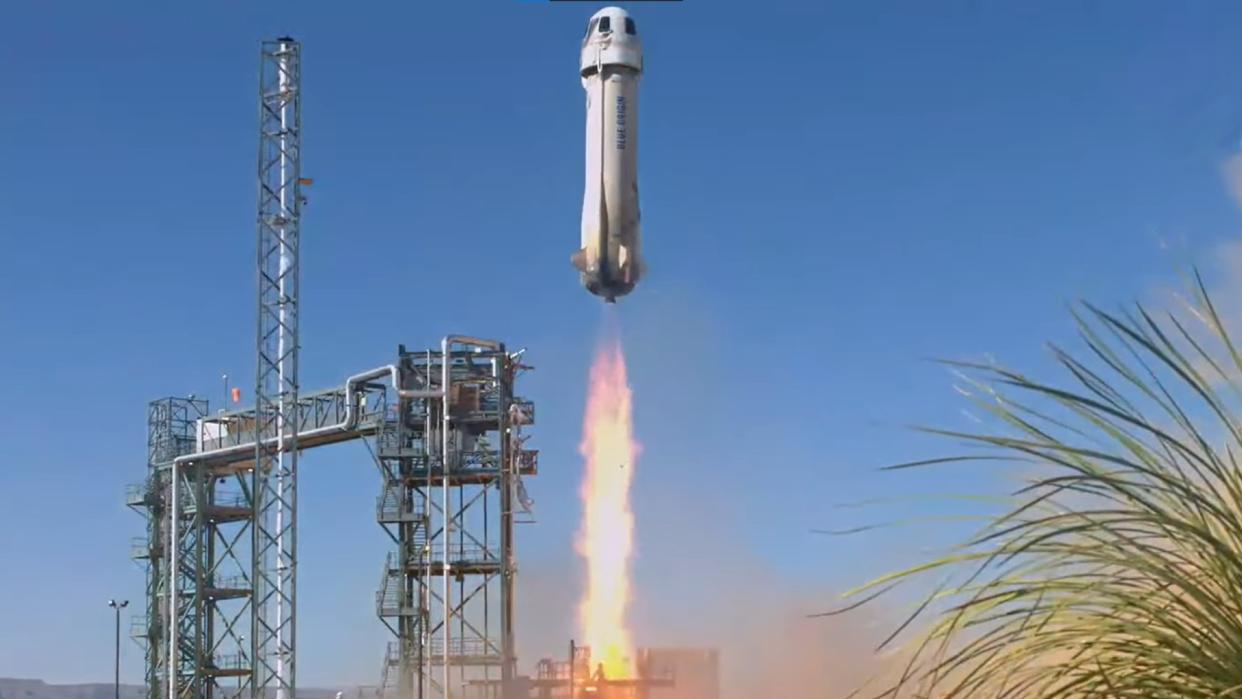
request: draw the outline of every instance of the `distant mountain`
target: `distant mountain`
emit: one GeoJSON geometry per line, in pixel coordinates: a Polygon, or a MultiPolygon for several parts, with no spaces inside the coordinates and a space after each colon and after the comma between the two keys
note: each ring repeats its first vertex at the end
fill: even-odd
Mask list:
{"type": "MultiPolygon", "coordinates": [[[[0,699],[114,699],[115,695],[114,685],[110,683],[68,684],[63,685],[49,684],[41,680],[31,679],[0,678],[0,699]]],[[[371,699],[374,690],[360,690],[354,687],[342,687],[341,689],[299,688],[297,692],[298,699],[334,699],[338,691],[343,692],[343,699],[371,699]]],[[[121,699],[144,699],[146,695],[144,687],[136,685],[123,685],[119,688],[121,699]]]]}
{"type": "MultiPolygon", "coordinates": [[[[0,699],[114,699],[114,685],[110,683],[105,684],[101,683],[64,685],[50,685],[41,680],[28,679],[0,678],[0,699]]],[[[145,693],[143,687],[130,685],[121,685],[121,699],[141,699],[145,693]]]]}

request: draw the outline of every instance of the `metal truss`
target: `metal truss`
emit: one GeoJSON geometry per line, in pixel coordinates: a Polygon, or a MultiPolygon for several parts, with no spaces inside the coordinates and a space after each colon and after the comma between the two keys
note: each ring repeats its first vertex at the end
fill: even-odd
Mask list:
{"type": "MultiPolygon", "coordinates": [[[[172,616],[152,626],[152,636],[162,648],[149,662],[162,662],[169,657],[177,670],[171,683],[163,673],[151,698],[202,699],[251,696],[254,680],[252,607],[255,513],[252,485],[255,444],[273,444],[278,438],[277,425],[270,423],[262,430],[255,409],[198,417],[178,454],[161,466],[158,501],[164,503],[162,530],[168,545],[150,553],[153,568],[163,572],[162,585],[172,616]]],[[[299,431],[308,438],[301,443],[304,448],[360,439],[378,432],[385,416],[386,387],[383,383],[352,379],[346,386],[299,397],[299,431]]],[[[391,376],[388,367],[367,374],[391,376]]]]}
{"type": "MultiPolygon", "coordinates": [[[[400,350],[397,363],[352,376],[341,386],[298,397],[297,440],[302,449],[371,437],[384,482],[375,512],[397,547],[386,566],[376,609],[398,638],[384,670],[410,690],[405,696],[467,698],[461,689],[481,679],[498,688],[514,676],[512,601],[515,571],[513,541],[515,502],[521,502],[521,476],[536,473],[537,453],[525,448],[521,427],[533,423],[534,406],[512,394],[517,374],[525,368],[497,342],[446,340],[439,350],[415,353],[400,350]]],[[[148,564],[148,612],[134,632],[147,646],[149,699],[205,699],[254,696],[252,626],[254,500],[253,479],[255,448],[280,443],[279,425],[250,410],[209,414],[206,400],[166,399],[153,403],[149,415],[149,476],[145,483],[130,490],[130,503],[148,513],[148,538],[136,542],[134,556],[148,564]]]]}
{"type": "Polygon", "coordinates": [[[257,699],[268,699],[268,688],[274,689],[276,699],[292,699],[296,685],[297,470],[298,450],[299,248],[301,197],[300,45],[290,38],[263,42],[260,55],[258,185],[258,329],[257,336],[256,429],[260,434],[275,433],[275,441],[256,440],[251,485],[253,516],[250,614],[251,640],[251,695],[257,699]]]}
{"type": "Polygon", "coordinates": [[[206,400],[171,398],[152,403],[148,417],[148,479],[128,494],[130,504],[148,515],[148,537],[135,543],[133,555],[147,566],[147,615],[135,621],[134,636],[146,648],[148,699],[294,699],[296,686],[297,464],[300,450],[371,436],[384,484],[376,515],[397,546],[385,567],[376,609],[398,638],[385,661],[385,675],[396,668],[401,699],[464,699],[467,686],[499,686],[502,698],[516,675],[513,626],[515,502],[525,503],[520,477],[536,473],[536,452],[524,448],[520,428],[533,422],[533,405],[513,396],[515,377],[525,367],[499,343],[465,337],[447,337],[439,350],[410,354],[401,347],[397,363],[350,377],[343,386],[306,396],[298,395],[299,248],[301,207],[301,68],[299,42],[285,38],[263,42],[260,53],[257,250],[259,278],[255,409],[209,415],[206,400]]]}
{"type": "Polygon", "coordinates": [[[146,614],[132,619],[130,636],[145,649],[147,699],[159,699],[166,696],[168,672],[168,639],[170,626],[170,586],[169,565],[170,541],[169,516],[171,472],[174,459],[195,451],[195,434],[197,422],[208,412],[208,402],[202,399],[169,397],[153,401],[147,407],[147,478],[141,483],[130,485],[127,494],[127,505],[145,514],[147,525],[147,536],[134,541],[131,550],[132,557],[143,564],[146,571],[146,614]]]}
{"type": "Polygon", "coordinates": [[[534,405],[513,396],[516,375],[524,367],[499,344],[467,338],[449,338],[438,352],[399,352],[402,375],[413,378],[422,389],[417,397],[400,399],[392,417],[377,436],[374,452],[384,482],[377,503],[377,519],[396,546],[386,560],[376,601],[377,614],[397,638],[385,656],[381,696],[422,699],[437,697],[465,699],[468,688],[482,683],[501,688],[509,686],[516,674],[513,629],[513,593],[516,570],[513,542],[514,509],[520,476],[536,473],[537,453],[524,448],[520,427],[534,423],[534,405]]]}

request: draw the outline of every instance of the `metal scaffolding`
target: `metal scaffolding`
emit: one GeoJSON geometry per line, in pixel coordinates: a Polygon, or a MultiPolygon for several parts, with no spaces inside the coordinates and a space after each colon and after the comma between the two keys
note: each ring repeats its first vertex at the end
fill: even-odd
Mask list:
{"type": "Polygon", "coordinates": [[[386,653],[380,696],[413,699],[465,697],[465,688],[480,680],[499,680],[498,688],[508,686],[516,675],[513,624],[513,589],[516,570],[513,529],[521,477],[537,471],[537,453],[524,448],[521,428],[535,421],[532,403],[513,397],[514,381],[525,367],[497,343],[461,337],[447,339],[439,352],[398,352],[402,374],[415,377],[437,397],[414,393],[401,398],[378,436],[374,452],[384,483],[377,501],[377,520],[396,546],[385,562],[376,599],[376,613],[397,638],[386,653]]]}
{"type": "MultiPolygon", "coordinates": [[[[298,396],[296,432],[300,450],[370,437],[384,478],[376,513],[398,547],[387,565],[376,608],[398,637],[391,664],[409,696],[464,698],[462,688],[479,679],[494,679],[498,688],[514,677],[513,607],[515,574],[513,530],[521,476],[536,473],[538,452],[525,448],[521,427],[533,423],[534,405],[514,395],[515,380],[525,366],[499,342],[447,337],[439,349],[413,353],[400,349],[396,363],[352,376],[340,387],[298,396]]],[[[251,638],[252,545],[256,517],[251,487],[256,445],[277,443],[280,426],[248,410],[209,414],[205,400],[167,399],[153,403],[150,413],[150,468],[146,484],[131,491],[130,502],[148,514],[149,538],[139,543],[134,556],[148,562],[148,612],[139,635],[147,641],[149,699],[198,699],[257,696],[251,638]]]]}
{"type": "MultiPolygon", "coordinates": [[[[649,699],[655,689],[670,692],[680,689],[675,668],[653,667],[652,654],[648,649],[638,649],[634,677],[610,678],[605,675],[602,665],[592,666],[590,647],[578,646],[571,640],[567,659],[563,661],[545,658],[536,663],[536,676],[518,678],[504,698],[513,699],[649,699]]],[[[497,682],[481,680],[471,684],[468,699],[481,699],[495,696],[497,682]]],[[[710,693],[676,694],[704,699],[717,697],[714,691],[710,693]]]]}
{"type": "Polygon", "coordinates": [[[145,481],[129,486],[127,493],[127,504],[146,516],[147,536],[133,541],[130,555],[145,567],[147,613],[131,620],[131,637],[144,648],[146,667],[145,679],[148,699],[159,699],[165,695],[168,669],[167,645],[169,610],[168,542],[169,469],[173,460],[195,450],[196,424],[208,412],[207,400],[169,397],[150,402],[147,414],[147,453],[148,473],[145,481]]]}
{"type": "Polygon", "coordinates": [[[471,682],[492,683],[503,698],[515,676],[513,608],[516,569],[513,542],[516,503],[525,502],[520,477],[536,473],[537,452],[525,448],[521,428],[534,422],[534,406],[513,394],[516,377],[526,367],[500,343],[461,336],[446,337],[438,350],[399,352],[396,363],[351,376],[339,387],[306,395],[298,391],[299,230],[301,202],[300,45],[291,38],[262,42],[259,98],[258,299],[256,396],[254,409],[210,414],[206,399],[168,398],[151,403],[148,414],[148,473],[144,482],[129,489],[126,502],[147,517],[147,537],[134,542],[132,554],[147,570],[146,615],[134,619],[131,635],[146,648],[147,699],[296,699],[297,461],[301,450],[369,437],[384,482],[375,514],[396,545],[385,566],[376,610],[398,639],[385,658],[381,698],[393,677],[403,699],[463,699],[471,682]]]}

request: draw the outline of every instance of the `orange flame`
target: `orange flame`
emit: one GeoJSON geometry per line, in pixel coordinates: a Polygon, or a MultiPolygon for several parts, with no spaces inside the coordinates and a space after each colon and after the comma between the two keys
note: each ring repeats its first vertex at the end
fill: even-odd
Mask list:
{"type": "Polygon", "coordinates": [[[586,462],[586,472],[581,492],[584,504],[584,517],[575,546],[587,565],[587,588],[579,607],[579,624],[583,640],[592,652],[592,665],[601,664],[608,678],[629,677],[633,648],[625,619],[630,595],[630,564],[633,546],[633,516],[630,510],[629,493],[639,446],[633,438],[631,391],[627,381],[625,358],[618,339],[599,348],[590,373],[590,384],[580,451],[586,462]]]}

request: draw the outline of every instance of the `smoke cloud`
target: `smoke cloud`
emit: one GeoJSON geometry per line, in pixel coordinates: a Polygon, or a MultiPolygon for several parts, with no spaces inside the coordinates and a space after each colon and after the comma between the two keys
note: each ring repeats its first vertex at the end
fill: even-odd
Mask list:
{"type": "MultiPolygon", "coordinates": [[[[685,647],[718,649],[720,661],[720,699],[843,699],[885,670],[891,662],[873,651],[893,627],[892,620],[878,618],[870,606],[835,617],[810,617],[840,605],[839,597],[827,587],[764,570],[768,567],[756,554],[729,550],[700,539],[692,549],[684,536],[661,528],[671,523],[639,518],[639,568],[631,627],[639,647],[685,647]],[[677,566],[668,565],[676,551],[694,551],[677,566]]],[[[520,587],[522,667],[528,670],[538,657],[564,658],[574,629],[572,603],[583,581],[578,562],[569,554],[554,561],[546,558],[527,566],[520,587]]],[[[672,690],[652,692],[653,699],[714,699],[672,690]]],[[[693,531],[682,523],[677,529],[693,531]]]]}
{"type": "MultiPolygon", "coordinates": [[[[872,605],[840,617],[810,618],[841,604],[836,588],[817,573],[834,564],[827,541],[807,531],[819,523],[812,512],[804,530],[774,532],[773,526],[756,527],[757,501],[746,496],[751,486],[721,485],[744,482],[754,470],[753,455],[741,452],[723,434],[686,428],[685,416],[693,415],[697,425],[735,425],[741,412],[751,409],[729,392],[737,370],[718,350],[729,343],[695,293],[667,285],[647,287],[660,293],[658,308],[626,307],[625,344],[634,390],[635,437],[644,450],[635,467],[632,501],[635,531],[632,601],[626,613],[634,644],[641,648],[713,648],[719,650],[720,699],[843,699],[886,665],[872,651],[894,625],[877,617],[872,605]],[[722,482],[705,482],[704,473],[714,473],[722,482]],[[804,565],[812,570],[789,570],[790,565],[804,565]]],[[[564,659],[575,630],[575,605],[587,580],[566,536],[564,551],[533,556],[524,550],[518,588],[520,666],[529,672],[540,657],[564,659]]],[[[657,690],[652,699],[713,699],[676,690],[657,690]]]]}
{"type": "MultiPolygon", "coordinates": [[[[883,660],[873,652],[886,629],[863,609],[836,617],[811,617],[839,605],[838,597],[827,589],[815,590],[812,584],[761,572],[765,568],[758,559],[735,555],[710,561],[695,561],[702,577],[699,597],[678,597],[682,610],[669,610],[672,600],[650,600],[661,593],[660,587],[640,586],[637,593],[640,600],[649,600],[634,633],[640,645],[659,646],[675,645],[718,648],[720,656],[721,699],[843,699],[883,670],[883,660]]],[[[672,692],[664,696],[680,699],[711,699],[672,692]]]]}

